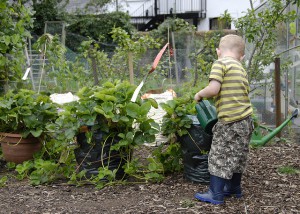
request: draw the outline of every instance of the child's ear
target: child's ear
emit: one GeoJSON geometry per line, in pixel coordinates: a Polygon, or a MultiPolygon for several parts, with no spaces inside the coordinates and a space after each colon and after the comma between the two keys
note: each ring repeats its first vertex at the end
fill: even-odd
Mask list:
{"type": "Polygon", "coordinates": [[[222,56],[221,55],[221,52],[219,48],[216,48],[216,52],[218,57],[222,56]]]}

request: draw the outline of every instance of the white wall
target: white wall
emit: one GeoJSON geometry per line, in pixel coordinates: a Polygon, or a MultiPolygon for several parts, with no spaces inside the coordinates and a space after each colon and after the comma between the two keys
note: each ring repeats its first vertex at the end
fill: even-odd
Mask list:
{"type": "MultiPolygon", "coordinates": [[[[209,22],[210,18],[213,18],[220,17],[222,13],[223,15],[226,9],[233,19],[239,18],[240,17],[244,15],[248,8],[250,8],[250,4],[248,0],[207,0],[207,9],[206,18],[203,20],[201,20],[198,26],[198,30],[200,31],[205,30],[209,30],[209,22]]],[[[235,28],[232,23],[232,29],[236,29],[235,28]]]]}
{"type": "Polygon", "coordinates": [[[256,8],[263,4],[264,3],[268,2],[266,1],[268,0],[254,0],[253,3],[253,7],[256,8]]]}

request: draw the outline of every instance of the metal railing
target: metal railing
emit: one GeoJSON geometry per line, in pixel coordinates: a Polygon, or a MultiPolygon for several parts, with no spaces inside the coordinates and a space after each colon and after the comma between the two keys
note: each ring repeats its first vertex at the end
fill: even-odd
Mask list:
{"type": "Polygon", "coordinates": [[[152,17],[156,15],[162,15],[180,13],[189,13],[191,12],[206,13],[206,0],[151,0],[144,3],[138,8],[133,12],[128,14],[132,17],[152,17]]]}

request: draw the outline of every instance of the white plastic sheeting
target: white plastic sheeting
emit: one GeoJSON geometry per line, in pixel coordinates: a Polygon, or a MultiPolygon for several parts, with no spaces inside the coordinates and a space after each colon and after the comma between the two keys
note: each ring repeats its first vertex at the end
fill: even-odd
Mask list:
{"type": "Polygon", "coordinates": [[[80,98],[75,95],[74,95],[70,92],[62,94],[60,94],[54,93],[56,94],[52,94],[51,93],[50,98],[54,103],[61,104],[69,103],[74,101],[78,101],[79,99],[80,98]]]}
{"type": "MultiPolygon", "coordinates": [[[[161,126],[163,117],[164,116],[166,112],[162,109],[160,105],[161,103],[165,103],[169,100],[173,100],[174,97],[176,97],[176,93],[171,89],[169,89],[162,93],[157,94],[153,93],[147,93],[142,96],[142,99],[152,98],[153,99],[158,103],[158,107],[157,109],[152,107],[151,108],[148,114],[149,117],[151,118],[161,126]]],[[[151,144],[147,144],[150,146],[157,146],[168,141],[167,137],[162,135],[163,134],[159,133],[157,134],[156,135],[156,142],[151,144]]]]}

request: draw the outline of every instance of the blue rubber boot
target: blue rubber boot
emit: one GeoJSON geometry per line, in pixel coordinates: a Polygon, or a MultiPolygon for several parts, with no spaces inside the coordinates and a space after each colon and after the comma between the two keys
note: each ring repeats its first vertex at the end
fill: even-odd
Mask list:
{"type": "Polygon", "coordinates": [[[232,177],[232,179],[226,181],[225,184],[223,192],[225,197],[232,196],[232,195],[236,197],[236,198],[240,198],[242,197],[241,182],[242,173],[234,173],[232,177]]]}
{"type": "Polygon", "coordinates": [[[210,186],[208,192],[202,193],[196,193],[194,197],[199,200],[204,202],[208,202],[214,204],[222,204],[224,203],[224,199],[223,188],[224,188],[226,179],[221,178],[216,176],[210,175],[210,186]]]}

